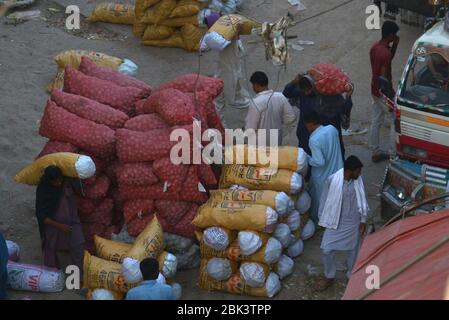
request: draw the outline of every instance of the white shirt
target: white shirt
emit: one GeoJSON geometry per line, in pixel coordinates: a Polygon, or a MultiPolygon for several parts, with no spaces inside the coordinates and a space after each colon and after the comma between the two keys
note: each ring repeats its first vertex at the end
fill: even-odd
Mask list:
{"type": "Polygon", "coordinates": [[[200,47],[201,51],[209,51],[207,50],[221,51],[228,46],[231,42],[226,39],[218,33],[216,32],[207,32],[204,36],[201,43],[200,47]]]}

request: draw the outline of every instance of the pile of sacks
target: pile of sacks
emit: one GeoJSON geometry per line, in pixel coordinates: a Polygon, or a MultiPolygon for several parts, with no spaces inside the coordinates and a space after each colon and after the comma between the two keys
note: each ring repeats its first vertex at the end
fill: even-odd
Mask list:
{"type": "Polygon", "coordinates": [[[87,57],[82,56],[77,70],[69,65],[64,70],[64,91],[53,90],[46,106],[39,130],[40,135],[49,139],[37,159],[43,158],[47,155],[63,152],[86,156],[94,162],[95,174],[83,181],[82,196],[77,197],[80,220],[83,224],[87,250],[94,253],[94,236],[98,235],[109,240],[113,234],[119,234],[125,224],[130,236],[137,237],[153,218],[156,211],[164,231],[187,238],[195,239],[194,229],[191,223],[200,205],[208,200],[206,188],[217,185],[217,177],[210,165],[174,165],[170,159],[170,150],[178,142],[170,141],[171,131],[181,128],[193,133],[193,119],[200,120],[203,131],[212,128],[225,131],[212,103],[224,88],[222,80],[192,74],[179,77],[155,90],[144,82],[123,74],[116,70],[99,66],[87,57]]]}
{"type": "MultiPolygon", "coordinates": [[[[202,206],[192,223],[204,231],[196,234],[199,240],[202,260],[200,268],[200,287],[207,290],[217,290],[237,294],[246,294],[261,297],[272,297],[280,291],[281,287],[280,281],[292,273],[294,268],[293,258],[299,257],[303,250],[302,234],[308,218],[306,213],[310,204],[304,203],[304,184],[301,174],[307,171],[306,155],[302,149],[290,147],[280,147],[277,169],[255,165],[226,165],[220,180],[220,189],[212,192],[208,202],[202,206]]],[[[245,155],[258,151],[244,146],[245,155]]],[[[236,163],[231,153],[230,160],[236,163]]],[[[235,146],[234,152],[241,146],[235,146]]],[[[226,150],[226,158],[230,154],[226,150]]],[[[244,160],[248,164],[248,156],[244,160]]]]}
{"type": "MultiPolygon", "coordinates": [[[[152,221],[139,236],[133,244],[108,240],[95,235],[96,257],[86,251],[84,258],[84,286],[89,289],[88,299],[99,300],[118,300],[122,299],[128,290],[138,285],[143,280],[139,265],[142,260],[146,258],[154,258],[159,260],[160,273],[157,282],[166,283],[167,279],[171,279],[175,276],[177,269],[177,260],[175,256],[163,250],[164,246],[164,238],[161,226],[155,216],[152,221]]],[[[179,285],[174,286],[179,290],[179,285]]]]}

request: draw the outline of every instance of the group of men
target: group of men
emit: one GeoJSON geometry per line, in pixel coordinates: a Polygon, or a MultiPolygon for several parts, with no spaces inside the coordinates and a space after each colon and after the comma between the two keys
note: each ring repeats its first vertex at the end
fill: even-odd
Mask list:
{"type": "MultiPolygon", "coordinates": [[[[324,290],[331,285],[336,274],[335,251],[347,251],[347,276],[349,277],[356,258],[361,236],[365,233],[368,208],[366,195],[361,175],[362,163],[356,156],[350,156],[345,161],[345,150],[342,135],[342,129],[348,129],[350,116],[353,105],[352,98],[353,89],[345,94],[333,96],[325,96],[315,90],[314,79],[307,74],[300,74],[286,86],[282,93],[269,90],[269,78],[264,72],[256,71],[249,80],[256,95],[252,98],[242,99],[242,81],[227,82],[225,77],[225,85],[235,86],[231,98],[223,100],[227,106],[237,105],[236,101],[246,101],[248,105],[248,112],[245,122],[245,129],[266,130],[268,139],[266,145],[282,145],[285,127],[293,127],[297,123],[297,136],[300,146],[308,155],[308,163],[311,169],[307,177],[312,203],[310,211],[311,217],[315,224],[325,229],[321,246],[323,257],[324,273],[325,277],[317,283],[317,290],[324,290]],[[269,141],[269,130],[278,130],[278,141],[269,141]],[[294,109],[292,105],[299,109],[299,119],[294,109]]],[[[394,152],[394,115],[385,102],[379,87],[379,77],[383,77],[392,83],[391,64],[399,42],[398,32],[399,28],[394,21],[386,21],[382,28],[382,39],[373,46],[370,52],[372,71],[371,91],[373,99],[371,124],[369,142],[372,152],[372,161],[377,162],[388,159],[394,152]],[[380,131],[386,117],[391,128],[388,152],[380,150],[380,131]]],[[[239,66],[240,57],[234,54],[234,62],[239,66]]],[[[239,79],[241,65],[235,70],[239,71],[233,79],[239,79]]]]}

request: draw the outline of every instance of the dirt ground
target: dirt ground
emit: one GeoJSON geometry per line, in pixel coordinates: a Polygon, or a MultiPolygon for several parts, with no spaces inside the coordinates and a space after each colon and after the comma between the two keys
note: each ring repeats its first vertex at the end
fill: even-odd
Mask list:
{"type": "MultiPolygon", "coordinates": [[[[0,231],[4,233],[6,238],[18,242],[21,247],[21,261],[25,263],[40,264],[42,260],[37,224],[34,214],[34,188],[14,183],[13,178],[16,172],[33,160],[45,143],[45,139],[38,136],[38,122],[41,117],[48,95],[45,90],[56,71],[56,66],[52,59],[58,52],[69,49],[85,49],[98,51],[125,58],[129,58],[139,65],[138,77],[156,87],[182,73],[200,72],[206,75],[213,75],[216,65],[216,53],[206,53],[199,59],[196,53],[188,53],[179,49],[163,49],[141,46],[131,32],[131,27],[101,24],[90,25],[83,22],[81,31],[71,32],[64,29],[64,14],[48,8],[64,9],[65,5],[76,3],[81,7],[82,14],[86,15],[98,1],[40,0],[31,9],[41,9],[43,18],[15,25],[7,22],[5,18],[0,19],[0,150],[0,231]]],[[[371,0],[357,0],[340,7],[331,9],[347,1],[341,0],[302,0],[308,10],[301,12],[295,11],[286,0],[245,0],[241,12],[260,21],[275,21],[289,11],[299,20],[310,18],[292,28],[288,34],[298,36],[298,40],[311,40],[316,43],[312,46],[305,46],[303,51],[291,51],[292,59],[286,70],[280,71],[265,60],[264,47],[260,44],[248,44],[256,36],[246,36],[247,62],[246,66],[248,75],[257,70],[263,70],[269,74],[272,88],[279,90],[299,72],[306,70],[315,63],[326,62],[334,63],[345,69],[355,84],[354,103],[352,118],[352,128],[368,128],[370,121],[370,69],[368,53],[371,45],[380,38],[380,31],[370,31],[365,28],[365,10],[371,0]]],[[[283,282],[284,288],[275,299],[339,299],[343,295],[346,283],[343,273],[339,274],[339,279],[334,287],[319,295],[311,290],[316,277],[321,272],[320,249],[321,232],[305,243],[305,252],[297,259],[294,274],[283,282]]],[[[379,223],[379,187],[386,164],[372,164],[366,142],[367,134],[345,138],[347,155],[356,154],[365,164],[364,175],[374,222],[379,223]]],[[[198,270],[178,272],[175,280],[183,286],[183,299],[240,299],[247,298],[218,293],[201,291],[197,286],[198,270]]],[[[401,42],[394,63],[394,80],[398,81],[412,44],[422,31],[417,28],[401,25],[401,42]]],[[[69,291],[56,294],[46,294],[22,292],[10,292],[11,299],[83,299],[77,293],[69,291]]],[[[227,122],[241,128],[245,114],[241,111],[227,110],[227,122]]],[[[291,130],[288,140],[291,145],[296,144],[295,130],[291,130]]]]}

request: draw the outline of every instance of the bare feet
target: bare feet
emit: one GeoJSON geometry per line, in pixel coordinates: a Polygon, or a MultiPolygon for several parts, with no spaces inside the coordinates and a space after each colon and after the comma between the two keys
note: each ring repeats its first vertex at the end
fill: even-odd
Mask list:
{"type": "Polygon", "coordinates": [[[333,285],[334,281],[334,279],[321,278],[316,284],[315,287],[315,291],[320,292],[327,290],[327,289],[333,285]]]}

